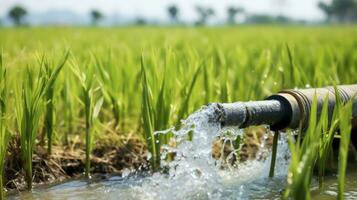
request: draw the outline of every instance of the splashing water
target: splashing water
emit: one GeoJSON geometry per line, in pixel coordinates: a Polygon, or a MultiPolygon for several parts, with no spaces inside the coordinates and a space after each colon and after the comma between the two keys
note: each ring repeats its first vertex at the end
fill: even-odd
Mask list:
{"type": "MultiPolygon", "coordinates": [[[[290,155],[287,140],[285,134],[280,134],[277,156],[275,174],[274,178],[268,178],[270,163],[270,151],[262,145],[261,150],[257,153],[268,153],[265,159],[250,160],[240,163],[235,167],[227,167],[223,169],[219,166],[219,162],[212,157],[212,143],[216,137],[228,131],[234,136],[243,135],[243,131],[236,128],[221,128],[219,123],[211,122],[215,111],[214,106],[204,106],[199,110],[192,114],[186,119],[182,121],[182,128],[176,131],[172,129],[156,132],[156,134],[165,134],[169,132],[173,133],[175,139],[178,145],[175,147],[164,147],[167,151],[176,153],[174,161],[167,162],[162,158],[162,164],[168,168],[168,173],[156,173],[147,177],[129,176],[129,172],[125,172],[122,177],[114,177],[109,180],[83,187],[80,181],[72,183],[78,186],[74,189],[62,186],[65,184],[57,186],[62,198],[71,199],[137,199],[154,200],[181,199],[234,199],[267,198],[279,198],[281,191],[286,184],[286,176],[288,169],[290,155]],[[193,131],[193,137],[192,141],[187,141],[187,134],[193,131]]],[[[35,193],[35,197],[39,198],[46,197],[44,191],[35,193]]],[[[51,195],[56,196],[56,188],[51,190],[47,191],[51,195]]],[[[165,158],[165,154],[161,157],[165,158]]]]}
{"type": "MultiPolygon", "coordinates": [[[[268,174],[270,166],[270,155],[267,159],[259,160],[250,160],[240,164],[236,167],[221,169],[217,165],[217,161],[212,158],[212,143],[216,137],[228,131],[235,136],[239,135],[243,136],[243,130],[235,128],[221,128],[219,123],[208,122],[214,117],[214,106],[205,106],[198,111],[190,115],[187,119],[182,121],[183,127],[177,131],[171,130],[161,131],[157,133],[173,132],[180,145],[173,149],[176,153],[175,161],[167,163],[169,167],[169,171],[168,175],[163,175],[158,173],[148,178],[140,186],[133,186],[133,190],[141,196],[137,199],[200,199],[243,198],[247,198],[250,194],[246,194],[246,190],[265,190],[262,188],[254,188],[263,183],[260,187],[266,187],[265,184],[269,184],[268,174]],[[194,134],[192,141],[187,141],[187,135],[191,130],[194,134]],[[247,185],[255,181],[258,184],[247,185]],[[254,187],[249,189],[248,187],[254,187]]],[[[276,169],[276,179],[280,179],[283,184],[287,173],[290,155],[286,139],[283,135],[279,140],[276,169]]],[[[261,148],[262,153],[268,149],[261,148]]]]}

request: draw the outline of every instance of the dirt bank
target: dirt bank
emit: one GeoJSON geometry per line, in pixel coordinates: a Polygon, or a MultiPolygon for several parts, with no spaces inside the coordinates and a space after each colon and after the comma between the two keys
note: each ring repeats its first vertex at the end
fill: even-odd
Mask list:
{"type": "MultiPolygon", "coordinates": [[[[60,182],[72,178],[77,178],[83,175],[84,169],[85,152],[82,148],[74,147],[75,148],[55,146],[53,148],[53,153],[51,156],[47,155],[46,149],[41,146],[37,146],[33,156],[33,182],[35,187],[39,185],[60,182]]],[[[98,145],[93,151],[91,161],[91,171],[93,175],[118,174],[124,169],[128,168],[133,169],[146,169],[147,164],[145,154],[146,148],[142,141],[135,139],[130,139],[121,146],[114,146],[98,145]]],[[[22,169],[19,138],[13,138],[10,143],[8,151],[9,154],[6,159],[5,176],[5,188],[9,191],[22,190],[26,190],[26,183],[24,177],[24,172],[22,169]]]]}

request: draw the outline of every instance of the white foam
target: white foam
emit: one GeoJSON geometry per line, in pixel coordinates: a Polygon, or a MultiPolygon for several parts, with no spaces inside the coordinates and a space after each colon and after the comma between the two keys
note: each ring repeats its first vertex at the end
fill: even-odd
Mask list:
{"type": "MultiPolygon", "coordinates": [[[[214,112],[213,106],[205,106],[182,121],[182,128],[177,131],[173,129],[157,132],[162,134],[169,132],[173,132],[176,140],[180,142],[176,148],[165,147],[168,149],[176,152],[176,157],[174,161],[168,163],[164,162],[169,166],[169,174],[163,174],[157,173],[147,179],[139,186],[132,186],[133,190],[142,195],[137,199],[220,199],[230,194],[245,196],[245,189],[244,184],[252,182],[259,179],[263,180],[267,179],[270,166],[270,155],[265,159],[248,161],[240,164],[236,167],[222,170],[215,163],[217,162],[211,157],[212,142],[217,136],[228,130],[234,135],[242,135],[244,131],[234,128],[222,129],[219,123],[208,122],[214,112]],[[193,141],[187,141],[187,133],[193,131],[193,141]]],[[[290,155],[286,138],[284,134],[280,134],[277,156],[276,167],[276,177],[285,179],[288,169],[290,155]]]]}

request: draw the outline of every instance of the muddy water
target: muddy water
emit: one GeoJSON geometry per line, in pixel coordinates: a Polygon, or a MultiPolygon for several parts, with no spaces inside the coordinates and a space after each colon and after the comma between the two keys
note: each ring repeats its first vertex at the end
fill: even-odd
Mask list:
{"type": "MultiPolygon", "coordinates": [[[[276,166],[276,173],[273,179],[268,178],[270,163],[270,153],[265,147],[263,142],[259,152],[262,155],[266,155],[264,159],[253,160],[239,164],[234,167],[227,166],[222,169],[221,163],[211,157],[211,149],[212,142],[217,136],[225,134],[229,131],[231,137],[235,137],[243,134],[242,130],[232,128],[228,129],[222,129],[219,124],[210,122],[213,116],[214,108],[207,106],[189,116],[186,120],[182,121],[183,127],[177,131],[173,129],[158,132],[157,134],[173,133],[178,144],[180,144],[176,147],[166,147],[167,151],[177,153],[174,161],[165,163],[164,158],[161,163],[169,169],[167,173],[156,173],[149,176],[135,175],[135,172],[126,171],[122,176],[112,177],[104,180],[88,182],[84,180],[71,181],[51,187],[35,189],[32,193],[24,193],[10,196],[10,199],[120,199],[152,200],[185,199],[279,199],[286,185],[286,179],[289,163],[290,155],[286,137],[282,133],[279,139],[276,166]],[[192,141],[187,141],[187,133],[194,132],[192,141]]],[[[313,192],[316,199],[324,199],[335,198],[335,179],[328,179],[325,190],[313,192]]],[[[357,173],[352,173],[347,176],[347,187],[348,191],[347,196],[353,198],[357,198],[356,190],[357,186],[357,173]]]]}
{"type": "MultiPolygon", "coordinates": [[[[24,192],[15,196],[12,196],[8,199],[27,199],[31,200],[38,199],[66,199],[70,200],[81,199],[145,199],[155,199],[149,195],[150,191],[142,192],[144,193],[139,192],[137,188],[143,187],[151,181],[149,177],[131,176],[127,177],[112,177],[101,181],[89,183],[83,180],[70,181],[66,183],[50,187],[36,189],[31,193],[24,192]]],[[[284,177],[274,178],[275,179],[264,178],[236,185],[230,184],[214,189],[199,189],[183,195],[190,199],[280,199],[282,190],[285,186],[286,182],[284,177]]],[[[325,187],[321,190],[314,190],[312,193],[312,198],[318,200],[331,200],[336,199],[337,191],[336,176],[326,177],[325,187]]],[[[345,195],[346,199],[357,199],[357,170],[353,171],[349,170],[346,181],[346,191],[345,195]]],[[[158,186],[152,188],[154,193],[160,194],[162,192],[158,186]]],[[[183,192],[181,187],[172,188],[178,192],[183,192]]],[[[176,197],[172,196],[172,200],[176,197]]]]}
{"type": "MultiPolygon", "coordinates": [[[[320,200],[329,200],[336,199],[338,190],[337,189],[337,177],[336,175],[333,175],[325,177],[324,185],[322,189],[318,189],[316,181],[315,181],[314,185],[316,186],[312,188],[312,195],[313,199],[320,200]]],[[[349,199],[353,200],[357,199],[357,164],[349,164],[347,171],[346,177],[345,188],[345,194],[344,192],[345,199],[349,199]]]]}

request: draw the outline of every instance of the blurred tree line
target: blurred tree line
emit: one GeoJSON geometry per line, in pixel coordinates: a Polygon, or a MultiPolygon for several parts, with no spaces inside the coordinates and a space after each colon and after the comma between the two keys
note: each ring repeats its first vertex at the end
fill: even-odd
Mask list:
{"type": "MultiPolygon", "coordinates": [[[[327,22],[352,23],[357,22],[357,0],[333,0],[329,3],[319,2],[317,6],[325,13],[327,22]]],[[[229,6],[226,10],[226,16],[227,14],[226,23],[228,25],[232,25],[237,24],[237,17],[241,16],[245,18],[244,23],[277,23],[281,24],[288,23],[299,23],[302,21],[295,21],[288,17],[284,16],[260,15],[246,13],[242,7],[236,6],[229,6]]],[[[18,26],[25,25],[25,18],[28,13],[26,9],[20,5],[16,5],[9,10],[8,15],[14,25],[18,26]]],[[[193,24],[198,25],[206,25],[215,15],[215,11],[213,8],[205,6],[196,6],[195,10],[198,16],[198,20],[193,24]]],[[[184,24],[180,19],[180,8],[176,5],[171,5],[167,7],[167,12],[170,19],[170,23],[175,25],[184,24]]],[[[91,20],[91,24],[94,26],[98,25],[105,16],[99,10],[93,9],[89,13],[91,20]]],[[[142,25],[147,24],[147,21],[142,17],[135,19],[135,24],[142,25]]],[[[1,19],[0,24],[1,26],[1,19]]]]}
{"type": "Polygon", "coordinates": [[[318,7],[324,12],[327,17],[327,21],[348,22],[356,22],[357,20],[357,0],[332,0],[329,4],[324,2],[319,2],[318,7]]]}
{"type": "Polygon", "coordinates": [[[8,14],[8,15],[13,22],[16,26],[23,25],[24,21],[23,20],[26,15],[27,15],[27,10],[21,6],[13,6],[15,7],[11,8],[8,14]]]}
{"type": "Polygon", "coordinates": [[[97,25],[98,23],[104,16],[100,11],[96,10],[91,10],[90,12],[91,20],[93,25],[97,25]]]}

